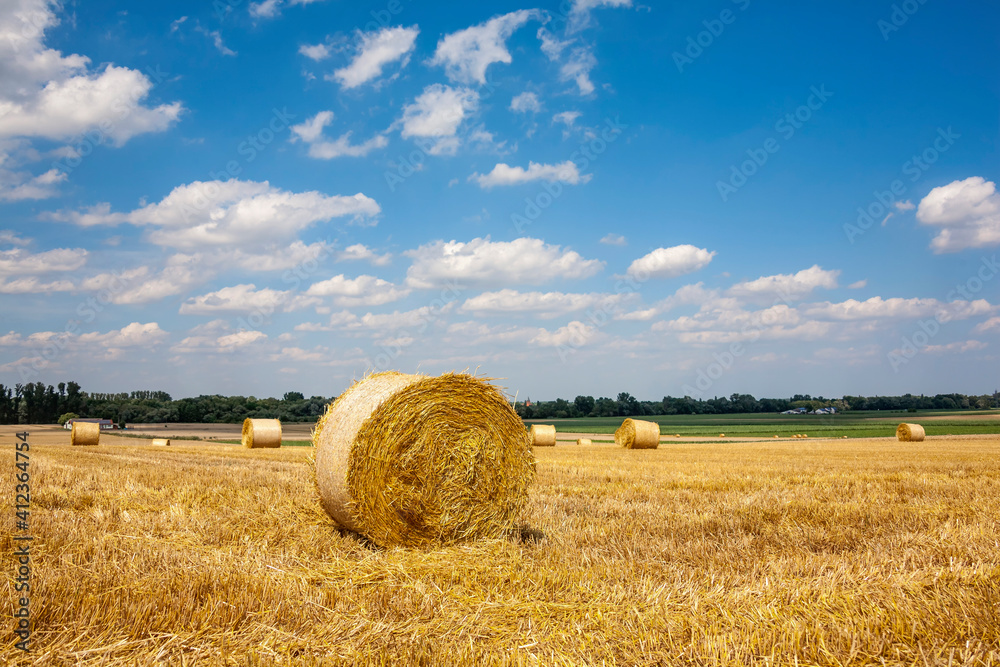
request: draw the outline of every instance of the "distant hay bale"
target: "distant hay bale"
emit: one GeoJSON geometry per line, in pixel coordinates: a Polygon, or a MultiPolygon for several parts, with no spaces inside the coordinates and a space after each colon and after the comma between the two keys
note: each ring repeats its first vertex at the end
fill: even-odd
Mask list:
{"type": "Polygon", "coordinates": [[[556,442],[556,429],[554,425],[532,424],[530,430],[531,445],[536,447],[549,446],[555,446],[556,442]]]}
{"type": "Polygon", "coordinates": [[[74,421],[72,425],[70,444],[73,446],[94,446],[99,445],[100,433],[100,424],[91,422],[80,422],[74,421]]]}
{"type": "Polygon", "coordinates": [[[577,445],[590,445],[592,444],[592,440],[588,438],[578,438],[576,442],[577,445]]]}
{"type": "Polygon", "coordinates": [[[282,427],[279,419],[254,419],[246,418],[243,424],[242,435],[242,445],[247,448],[280,448],[282,440],[282,427]]]}
{"type": "Polygon", "coordinates": [[[920,442],[925,440],[925,429],[920,424],[901,423],[897,428],[896,433],[897,439],[902,442],[920,442]]]}
{"type": "Polygon", "coordinates": [[[724,433],[720,433],[719,436],[721,438],[722,438],[726,437],[724,433]]]}
{"type": "Polygon", "coordinates": [[[323,508],[342,527],[363,535],[379,546],[426,546],[506,535],[528,501],[527,489],[534,477],[535,467],[527,432],[505,396],[497,387],[471,375],[451,373],[436,377],[384,371],[357,381],[330,405],[313,432],[317,486],[323,508]]]}
{"type": "Polygon", "coordinates": [[[615,444],[621,447],[633,449],[654,449],[658,447],[660,431],[659,424],[647,421],[626,418],[615,433],[615,444]]]}
{"type": "Polygon", "coordinates": [[[170,446],[171,444],[170,440],[168,439],[156,438],[151,441],[151,445],[156,446],[170,446]]]}

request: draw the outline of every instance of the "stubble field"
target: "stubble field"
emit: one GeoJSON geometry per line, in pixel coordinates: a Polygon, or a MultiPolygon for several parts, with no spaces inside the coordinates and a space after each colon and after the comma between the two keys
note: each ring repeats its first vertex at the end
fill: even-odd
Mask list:
{"type": "MultiPolygon", "coordinates": [[[[96,448],[69,448],[57,435],[29,427],[31,447],[31,652],[14,648],[12,604],[5,601],[0,663],[16,665],[352,664],[671,665],[675,664],[988,665],[1000,663],[1000,435],[971,435],[906,444],[886,439],[663,443],[659,450],[624,450],[601,444],[535,449],[538,473],[522,528],[506,539],[433,550],[377,549],[335,527],[317,503],[306,447],[246,451],[238,446],[177,441],[169,448],[155,448],[140,440],[109,438],[96,448]]],[[[0,431],[4,465],[0,476],[4,601],[20,596],[14,592],[14,427],[0,431]]]]}

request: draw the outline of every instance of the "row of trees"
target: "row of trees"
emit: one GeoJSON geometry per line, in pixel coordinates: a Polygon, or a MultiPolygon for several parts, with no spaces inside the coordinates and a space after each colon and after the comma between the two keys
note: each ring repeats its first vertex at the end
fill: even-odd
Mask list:
{"type": "MultiPolygon", "coordinates": [[[[246,418],[278,418],[286,422],[311,422],[321,415],[334,397],[315,396],[307,398],[300,392],[287,392],[281,399],[237,396],[206,395],[175,400],[167,393],[159,391],[136,391],[129,393],[86,393],[76,381],[55,386],[33,383],[8,387],[0,384],[0,424],[54,423],[67,413],[82,417],[110,419],[118,423],[184,422],[189,423],[240,423],[246,418]]],[[[938,394],[932,397],[910,395],[883,397],[845,396],[837,400],[798,394],[786,399],[756,398],[746,393],[703,400],[689,397],[665,397],[660,401],[641,401],[623,391],[617,398],[578,396],[574,399],[517,403],[515,407],[521,418],[532,419],[690,414],[774,413],[801,407],[813,410],[822,407],[835,407],[840,410],[983,409],[1000,406],[997,395],[938,394]]]]}
{"type": "Polygon", "coordinates": [[[687,396],[678,398],[668,396],[659,401],[641,401],[623,391],[614,399],[605,397],[577,396],[573,401],[561,400],[518,403],[515,408],[523,419],[537,419],[595,417],[622,417],[648,415],[761,413],[775,413],[803,407],[811,411],[819,408],[834,407],[841,411],[943,409],[956,410],[1000,407],[997,395],[938,394],[934,397],[909,395],[883,397],[845,396],[840,399],[828,399],[821,396],[797,395],[786,399],[756,398],[748,394],[733,394],[729,397],[715,397],[711,399],[694,399],[687,396]]]}
{"type": "Polygon", "coordinates": [[[236,396],[206,395],[175,400],[165,391],[136,391],[129,393],[86,393],[77,382],[59,383],[56,387],[36,383],[20,384],[10,388],[0,384],[0,424],[22,424],[55,423],[65,415],[93,418],[109,419],[121,424],[130,423],[186,422],[201,423],[240,423],[246,418],[278,418],[285,422],[313,422],[322,414],[333,398],[314,396],[307,399],[301,392],[288,392],[280,399],[236,396]]]}

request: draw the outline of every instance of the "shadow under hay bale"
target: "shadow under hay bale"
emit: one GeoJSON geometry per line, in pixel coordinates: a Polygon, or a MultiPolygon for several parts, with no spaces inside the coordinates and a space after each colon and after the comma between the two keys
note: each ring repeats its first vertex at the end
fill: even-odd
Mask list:
{"type": "Polygon", "coordinates": [[[534,477],[534,461],[523,424],[500,390],[483,380],[464,374],[447,374],[437,377],[386,372],[370,375],[351,386],[328,409],[314,430],[316,481],[324,509],[341,526],[363,535],[379,546],[425,546],[501,536],[509,530],[527,502],[527,488],[534,477]]]}
{"type": "Polygon", "coordinates": [[[280,448],[282,440],[282,429],[280,419],[253,419],[247,418],[244,422],[242,432],[242,445],[246,448],[280,448]]]}
{"type": "Polygon", "coordinates": [[[99,445],[100,433],[100,425],[96,423],[86,422],[79,422],[73,421],[70,439],[71,446],[94,446],[99,445]]]}
{"type": "Polygon", "coordinates": [[[615,444],[620,447],[634,449],[657,449],[659,442],[660,431],[659,424],[652,422],[627,418],[615,432],[615,444]]]}
{"type": "Polygon", "coordinates": [[[530,430],[531,445],[535,447],[552,446],[556,446],[556,429],[554,425],[532,424],[530,430]]]}
{"type": "Polygon", "coordinates": [[[897,427],[896,434],[898,441],[905,442],[920,442],[925,440],[925,430],[923,426],[918,424],[902,423],[897,427]]]}

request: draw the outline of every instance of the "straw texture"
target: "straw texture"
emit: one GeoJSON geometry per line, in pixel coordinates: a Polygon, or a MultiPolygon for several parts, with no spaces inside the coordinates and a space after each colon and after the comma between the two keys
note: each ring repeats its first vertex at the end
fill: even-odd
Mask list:
{"type": "Polygon", "coordinates": [[[447,374],[437,377],[388,372],[373,374],[355,383],[332,404],[314,429],[316,480],[322,506],[340,526],[364,535],[380,546],[425,546],[501,536],[510,529],[527,502],[527,489],[534,476],[534,463],[524,425],[500,390],[482,379],[463,374],[447,374]]]}
{"type": "Polygon", "coordinates": [[[280,448],[282,439],[282,427],[279,419],[253,419],[247,418],[244,422],[242,432],[242,445],[247,448],[280,448]]]}
{"type": "Polygon", "coordinates": [[[151,441],[151,445],[156,446],[170,446],[171,443],[169,439],[154,439],[151,441]]]}
{"type": "Polygon", "coordinates": [[[922,425],[906,423],[902,423],[897,427],[896,434],[898,440],[904,442],[920,442],[925,440],[925,431],[922,425]]]}
{"type": "Polygon", "coordinates": [[[660,431],[657,423],[626,418],[615,433],[615,444],[621,447],[633,449],[654,449],[658,447],[660,431]]]}
{"type": "Polygon", "coordinates": [[[71,446],[95,446],[99,444],[100,432],[100,425],[96,423],[84,422],[74,422],[72,426],[70,442],[71,446]]]}
{"type": "Polygon", "coordinates": [[[554,425],[532,424],[530,430],[531,445],[536,447],[547,446],[555,446],[556,442],[556,429],[554,425]]]}

